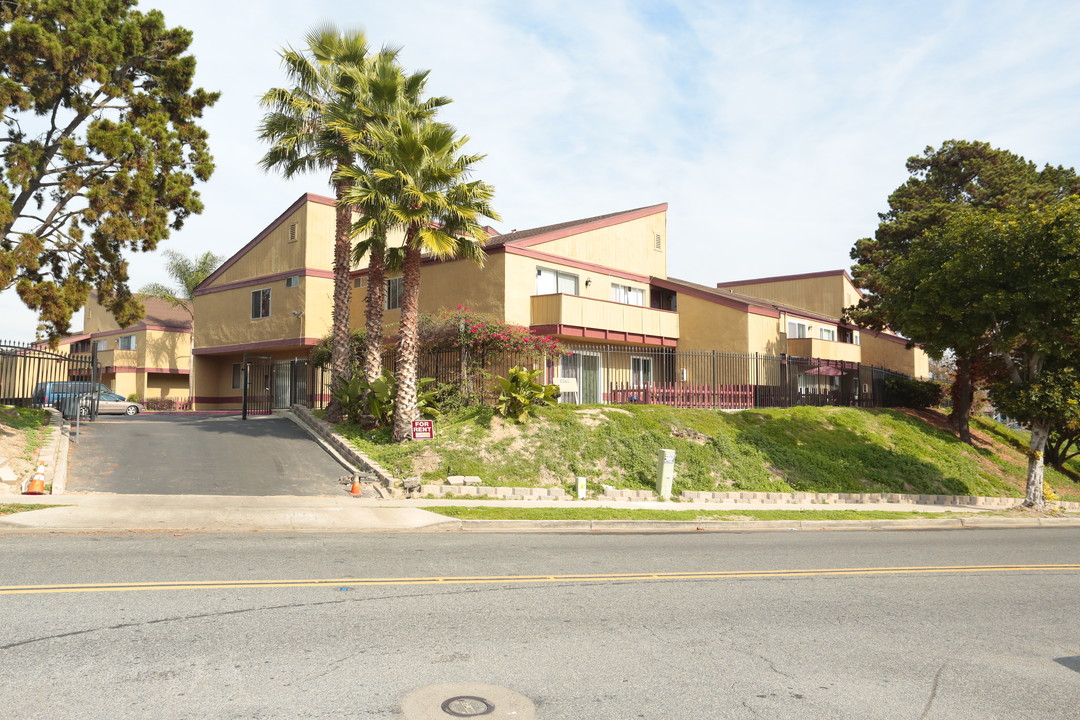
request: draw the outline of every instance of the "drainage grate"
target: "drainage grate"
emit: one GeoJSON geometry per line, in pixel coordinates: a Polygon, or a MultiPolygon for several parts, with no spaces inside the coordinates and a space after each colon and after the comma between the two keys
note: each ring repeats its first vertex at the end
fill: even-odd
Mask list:
{"type": "Polygon", "coordinates": [[[494,706],[491,702],[483,698],[474,696],[459,696],[448,699],[442,703],[441,708],[446,714],[456,717],[473,717],[487,715],[493,712],[494,706]]]}

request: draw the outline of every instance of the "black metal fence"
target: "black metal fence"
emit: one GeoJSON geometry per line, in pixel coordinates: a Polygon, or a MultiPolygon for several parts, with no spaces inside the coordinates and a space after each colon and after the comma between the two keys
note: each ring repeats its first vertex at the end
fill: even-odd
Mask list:
{"type": "Polygon", "coordinates": [[[96,414],[100,374],[96,351],[88,355],[71,356],[51,351],[43,344],[0,341],[0,404],[28,407],[56,406],[69,416],[81,411],[82,415],[93,418],[96,414]]]}
{"type": "MultiPolygon", "coordinates": [[[[543,371],[543,382],[558,384],[562,391],[560,402],[578,404],[653,404],[687,408],[742,409],[757,407],[788,407],[800,405],[878,407],[884,404],[886,377],[908,377],[886,369],[848,361],[712,351],[677,351],[673,349],[581,344],[563,346],[569,353],[557,358],[540,358],[510,353],[480,356],[463,355],[458,349],[420,353],[418,376],[434,378],[437,382],[456,384],[469,395],[488,402],[498,394],[496,376],[505,376],[510,368],[518,365],[543,371]]],[[[330,370],[307,365],[305,396],[308,406],[322,409],[329,400],[330,370]]],[[[382,365],[391,372],[396,372],[396,354],[387,350],[382,365]]]]}

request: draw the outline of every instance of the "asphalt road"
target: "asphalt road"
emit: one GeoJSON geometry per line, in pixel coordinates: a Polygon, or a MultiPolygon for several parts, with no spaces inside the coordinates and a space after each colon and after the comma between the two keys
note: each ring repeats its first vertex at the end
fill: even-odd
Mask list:
{"type": "Polygon", "coordinates": [[[4,540],[10,562],[0,565],[0,688],[5,688],[0,718],[398,718],[404,696],[433,684],[477,682],[511,689],[535,703],[539,718],[575,720],[654,718],[1006,718],[1075,719],[1080,691],[1080,529],[700,535],[476,534],[11,535],[4,540]],[[32,593],[11,586],[131,582],[127,587],[71,587],[32,593]],[[708,578],[603,578],[616,573],[714,573],[708,578]],[[1075,569],[1034,567],[1068,564],[1075,569]]]}
{"type": "Polygon", "coordinates": [[[149,415],[102,417],[95,422],[81,425],[78,443],[71,443],[67,491],[133,494],[264,495],[334,495],[343,492],[337,480],[349,472],[289,418],[261,417],[243,421],[239,416],[149,415]]]}

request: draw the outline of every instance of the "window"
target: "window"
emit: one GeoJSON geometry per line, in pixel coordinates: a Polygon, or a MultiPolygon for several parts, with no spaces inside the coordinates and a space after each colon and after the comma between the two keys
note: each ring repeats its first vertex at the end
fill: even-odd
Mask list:
{"type": "Polygon", "coordinates": [[[360,288],[364,287],[364,276],[359,276],[354,278],[353,283],[353,288],[360,288]]]}
{"type": "Polygon", "coordinates": [[[611,288],[611,299],[616,302],[632,305],[640,306],[644,306],[644,289],[612,283],[611,288]]]}
{"type": "Polygon", "coordinates": [[[788,339],[805,338],[807,337],[807,326],[805,323],[788,320],[788,328],[787,335],[788,339]]]}
{"type": "Polygon", "coordinates": [[[633,387],[642,387],[652,383],[653,379],[652,370],[652,357],[631,357],[631,383],[633,387]]]}
{"type": "Polygon", "coordinates": [[[93,344],[95,349],[99,352],[104,352],[107,348],[107,341],[103,339],[99,340],[95,340],[93,344]]]}
{"type": "Polygon", "coordinates": [[[270,316],[271,308],[271,289],[267,288],[252,292],[251,313],[251,318],[256,319],[270,316]]]}
{"type": "Polygon", "coordinates": [[[298,287],[300,283],[300,276],[291,276],[286,278],[285,285],[287,288],[298,287]]]}
{"type": "Polygon", "coordinates": [[[833,328],[823,327],[819,327],[819,338],[823,340],[836,341],[836,330],[833,328]]]}
{"type": "Polygon", "coordinates": [[[241,389],[243,381],[242,363],[234,363],[232,366],[232,389],[241,389]]]}
{"type": "Polygon", "coordinates": [[[403,286],[403,278],[391,278],[386,281],[386,289],[384,305],[384,310],[401,309],[403,286]]]}
{"type": "Polygon", "coordinates": [[[536,295],[561,294],[578,295],[578,275],[546,268],[537,268],[536,279],[536,295]]]}
{"type": "Polygon", "coordinates": [[[119,339],[119,350],[136,350],[136,335],[127,335],[129,336],[124,336],[119,339]]]}

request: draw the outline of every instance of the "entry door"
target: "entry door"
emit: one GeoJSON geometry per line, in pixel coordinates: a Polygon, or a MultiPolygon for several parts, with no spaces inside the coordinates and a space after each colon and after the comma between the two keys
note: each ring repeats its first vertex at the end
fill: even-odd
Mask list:
{"type": "Polygon", "coordinates": [[[601,359],[599,353],[591,353],[575,351],[573,355],[560,357],[560,377],[578,379],[578,392],[566,393],[559,399],[563,402],[579,404],[598,404],[602,402],[601,395],[602,372],[601,367],[601,359]]]}

